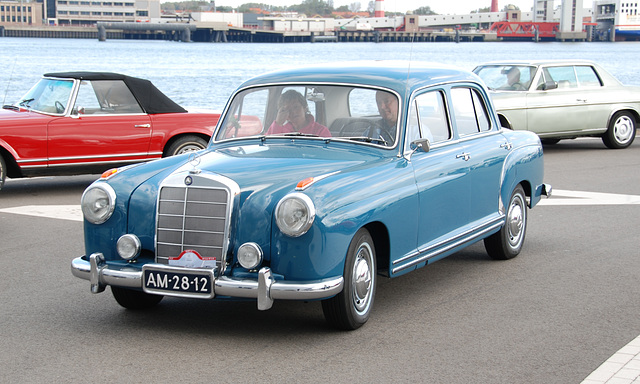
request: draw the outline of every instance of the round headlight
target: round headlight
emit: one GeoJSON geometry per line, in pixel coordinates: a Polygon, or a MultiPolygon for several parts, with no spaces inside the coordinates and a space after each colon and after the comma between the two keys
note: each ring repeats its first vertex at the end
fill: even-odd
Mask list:
{"type": "Polygon", "coordinates": [[[141,246],[141,242],[137,236],[130,234],[125,234],[119,238],[116,245],[117,251],[120,257],[126,260],[131,260],[135,258],[140,254],[141,246]]]}
{"type": "Polygon", "coordinates": [[[306,233],[311,226],[315,218],[315,208],[310,198],[305,194],[296,192],[288,195],[281,199],[276,207],[276,223],[280,230],[285,234],[292,237],[298,237],[306,233]]]}
{"type": "Polygon", "coordinates": [[[261,248],[255,243],[252,242],[243,244],[239,247],[237,257],[238,257],[238,261],[243,268],[250,269],[254,269],[260,265],[262,261],[262,256],[263,254],[261,248]]]}
{"type": "Polygon", "coordinates": [[[108,184],[100,182],[88,187],[82,195],[81,203],[82,211],[86,220],[94,224],[101,224],[108,220],[114,212],[116,195],[112,187],[108,184]]]}

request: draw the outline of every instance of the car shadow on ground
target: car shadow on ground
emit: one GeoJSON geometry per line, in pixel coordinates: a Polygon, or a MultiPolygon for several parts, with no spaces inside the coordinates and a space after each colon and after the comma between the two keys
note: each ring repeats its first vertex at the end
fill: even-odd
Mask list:
{"type": "MultiPolygon", "coordinates": [[[[343,333],[328,325],[324,319],[321,303],[317,301],[308,302],[296,301],[276,300],[270,310],[258,311],[255,301],[224,301],[189,299],[166,297],[154,308],[143,310],[129,310],[119,307],[113,298],[109,297],[110,309],[106,312],[92,314],[93,319],[100,322],[104,332],[110,329],[116,333],[125,323],[130,330],[150,330],[188,338],[198,335],[205,335],[228,338],[253,338],[267,334],[274,336],[282,336],[343,333]]],[[[379,277],[378,282],[375,306],[369,322],[362,327],[386,328],[388,320],[408,311],[417,302],[425,300],[429,301],[429,294],[433,295],[433,300],[439,301],[448,290],[456,290],[457,279],[469,272],[477,273],[488,272],[493,268],[498,268],[500,263],[491,260],[480,243],[437,262],[433,265],[394,279],[379,277]]],[[[111,296],[109,288],[102,294],[111,296]]]]}
{"type": "Polygon", "coordinates": [[[66,176],[44,177],[13,179],[7,179],[4,185],[0,191],[0,195],[4,198],[12,197],[23,197],[30,194],[34,195],[47,194],[58,194],[62,195],[77,192],[81,194],[91,183],[100,177],[100,175],[82,175],[80,176],[66,176]]]}

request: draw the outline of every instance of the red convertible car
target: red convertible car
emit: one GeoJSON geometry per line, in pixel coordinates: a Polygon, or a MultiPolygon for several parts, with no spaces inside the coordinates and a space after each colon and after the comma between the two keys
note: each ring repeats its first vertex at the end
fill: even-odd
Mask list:
{"type": "Polygon", "coordinates": [[[99,173],[116,166],[150,160],[205,148],[218,121],[220,113],[208,112],[188,112],[157,89],[150,81],[119,74],[98,72],[47,73],[26,95],[13,105],[5,105],[0,112],[0,190],[6,177],[15,178],[44,175],[61,175],[99,173]]]}

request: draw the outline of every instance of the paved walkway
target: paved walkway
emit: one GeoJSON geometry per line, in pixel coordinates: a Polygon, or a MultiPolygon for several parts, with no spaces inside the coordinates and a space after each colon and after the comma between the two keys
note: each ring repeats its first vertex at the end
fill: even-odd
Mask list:
{"type": "Polygon", "coordinates": [[[599,367],[584,380],[581,384],[640,384],[640,336],[639,336],[621,349],[599,367]]]}

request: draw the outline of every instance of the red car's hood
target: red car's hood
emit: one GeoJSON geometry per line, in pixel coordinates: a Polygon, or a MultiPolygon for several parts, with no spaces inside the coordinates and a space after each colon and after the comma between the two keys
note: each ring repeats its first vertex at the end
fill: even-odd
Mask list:
{"type": "Polygon", "coordinates": [[[0,109],[0,126],[4,126],[15,123],[17,121],[24,122],[25,120],[29,120],[29,123],[33,122],[33,124],[39,124],[40,122],[45,123],[50,120],[60,117],[47,115],[29,111],[24,109],[17,111],[9,109],[0,109]]]}

